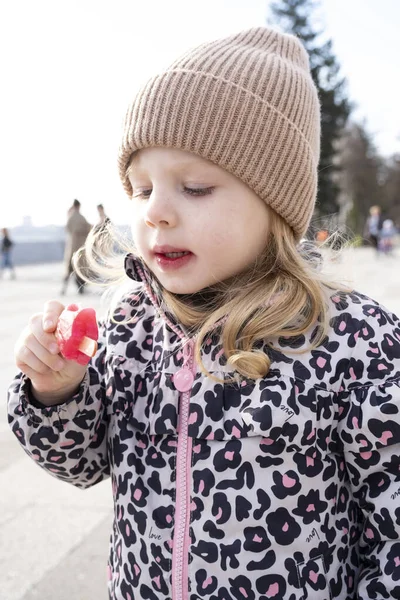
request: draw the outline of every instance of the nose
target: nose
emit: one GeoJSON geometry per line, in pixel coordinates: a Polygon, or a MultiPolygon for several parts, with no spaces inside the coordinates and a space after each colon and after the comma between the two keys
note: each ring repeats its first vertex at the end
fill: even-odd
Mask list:
{"type": "Polygon", "coordinates": [[[146,225],[151,228],[170,228],[175,226],[177,221],[177,215],[173,205],[172,199],[160,191],[153,189],[149,198],[145,206],[144,220],[146,225]]]}

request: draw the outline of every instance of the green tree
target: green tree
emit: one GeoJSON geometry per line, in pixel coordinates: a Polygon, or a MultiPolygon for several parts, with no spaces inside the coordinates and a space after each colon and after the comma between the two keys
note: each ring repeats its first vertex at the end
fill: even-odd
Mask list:
{"type": "Polygon", "coordinates": [[[300,38],[310,56],[310,65],[312,77],[317,87],[321,105],[321,155],[319,167],[318,196],[315,216],[320,217],[338,212],[338,204],[339,190],[335,173],[340,168],[336,159],[337,150],[336,144],[346,123],[352,108],[346,94],[346,80],[340,76],[340,66],[333,52],[331,40],[320,42],[321,32],[315,29],[312,22],[312,16],[316,17],[318,5],[314,0],[276,0],[270,4],[271,17],[269,20],[273,25],[277,25],[284,31],[295,35],[300,38]]]}

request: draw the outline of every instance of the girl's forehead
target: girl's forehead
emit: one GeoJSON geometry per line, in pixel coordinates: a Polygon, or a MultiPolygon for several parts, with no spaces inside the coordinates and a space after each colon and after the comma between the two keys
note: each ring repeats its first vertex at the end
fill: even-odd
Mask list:
{"type": "Polygon", "coordinates": [[[224,172],[223,168],[193,153],[187,151],[174,148],[158,147],[151,147],[138,150],[132,156],[129,169],[130,173],[134,174],[140,171],[152,168],[168,169],[175,168],[183,169],[194,168],[200,168],[210,170],[217,172],[224,172]]]}

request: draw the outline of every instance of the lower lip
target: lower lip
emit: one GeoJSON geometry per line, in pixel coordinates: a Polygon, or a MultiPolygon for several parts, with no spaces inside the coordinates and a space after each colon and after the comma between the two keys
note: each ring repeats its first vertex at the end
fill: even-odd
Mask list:
{"type": "Polygon", "coordinates": [[[158,265],[164,269],[173,270],[181,268],[186,265],[190,262],[194,255],[191,253],[179,257],[173,258],[168,257],[163,254],[155,254],[156,260],[158,265]]]}

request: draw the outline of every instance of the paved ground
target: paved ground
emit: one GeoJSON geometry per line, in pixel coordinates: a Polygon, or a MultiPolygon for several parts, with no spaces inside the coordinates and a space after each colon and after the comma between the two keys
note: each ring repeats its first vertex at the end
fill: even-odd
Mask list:
{"type": "MultiPolygon", "coordinates": [[[[0,414],[0,600],[107,600],[105,572],[108,540],[112,517],[111,494],[108,481],[84,492],[50,477],[35,465],[23,452],[6,425],[6,408],[0,414]]],[[[33,313],[39,311],[46,300],[59,297],[61,264],[19,268],[17,281],[0,280],[0,392],[5,406],[6,389],[15,372],[12,349],[19,333],[33,313]]],[[[353,277],[355,286],[358,290],[368,294],[400,315],[400,248],[392,258],[377,258],[370,249],[363,248],[344,254],[336,268],[349,277],[353,277]]],[[[93,291],[82,297],[77,296],[71,286],[67,301],[83,300],[82,304],[100,308],[100,298],[93,291]]]]}

